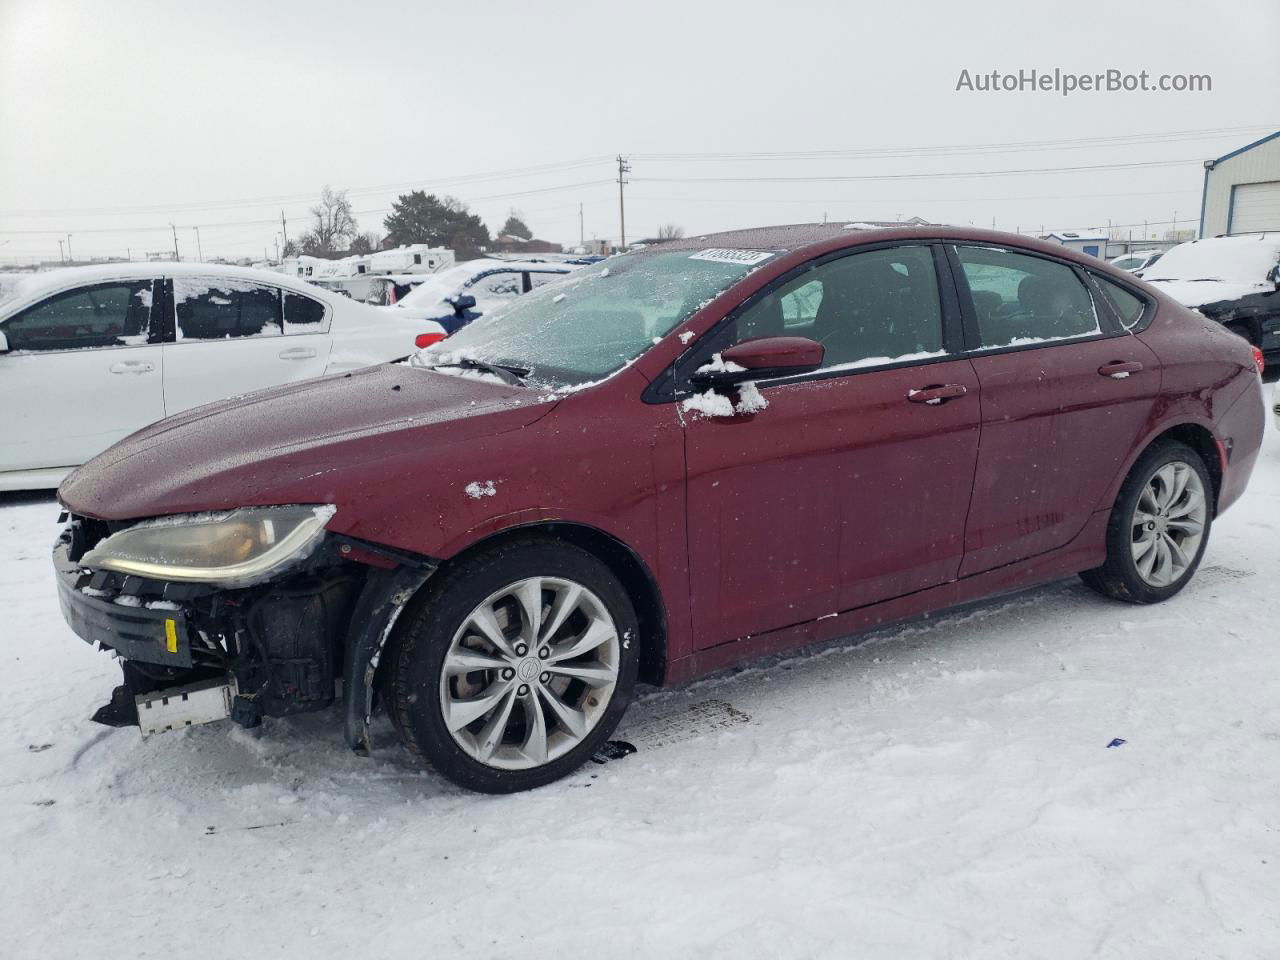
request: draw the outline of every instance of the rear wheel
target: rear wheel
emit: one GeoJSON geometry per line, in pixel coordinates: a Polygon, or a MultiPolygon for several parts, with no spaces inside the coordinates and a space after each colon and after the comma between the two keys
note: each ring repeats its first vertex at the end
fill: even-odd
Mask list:
{"type": "Polygon", "coordinates": [[[599,748],[616,726],[630,699],[638,667],[637,623],[629,598],[614,574],[595,557],[578,548],[553,541],[532,539],[510,543],[471,557],[446,572],[407,616],[391,649],[388,702],[405,745],[447,777],[464,787],[490,793],[515,792],[548,783],[574,770],[599,748]]]}
{"type": "Polygon", "coordinates": [[[1166,600],[1183,588],[1197,569],[1207,543],[1213,516],[1213,487],[1203,460],[1193,448],[1178,441],[1164,441],[1150,447],[1135,464],[1122,487],[1107,526],[1107,561],[1100,567],[1080,574],[1086,584],[1104,595],[1129,602],[1150,603],[1166,600]]]}

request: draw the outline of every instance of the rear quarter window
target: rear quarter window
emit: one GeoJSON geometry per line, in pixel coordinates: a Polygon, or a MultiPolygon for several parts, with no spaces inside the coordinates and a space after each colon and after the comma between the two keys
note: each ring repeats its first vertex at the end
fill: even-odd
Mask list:
{"type": "Polygon", "coordinates": [[[1107,302],[1111,307],[1126,330],[1134,331],[1142,326],[1147,307],[1147,301],[1114,281],[1097,274],[1091,274],[1107,302]]]}

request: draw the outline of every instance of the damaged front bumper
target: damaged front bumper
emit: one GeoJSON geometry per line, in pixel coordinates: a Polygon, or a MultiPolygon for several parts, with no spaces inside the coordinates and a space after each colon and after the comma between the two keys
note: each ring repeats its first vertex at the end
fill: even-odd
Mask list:
{"type": "Polygon", "coordinates": [[[78,636],[120,658],[124,680],[93,719],[113,726],[138,725],[144,735],[229,718],[245,726],[256,726],[264,716],[281,716],[325,708],[341,696],[345,702],[345,734],[353,750],[368,752],[368,722],[374,706],[374,681],[381,651],[406,603],[437,567],[434,561],[330,534],[307,562],[268,582],[237,589],[150,579],[83,567],[78,561],[102,532],[98,521],[73,516],[52,551],[63,617],[78,636]]]}

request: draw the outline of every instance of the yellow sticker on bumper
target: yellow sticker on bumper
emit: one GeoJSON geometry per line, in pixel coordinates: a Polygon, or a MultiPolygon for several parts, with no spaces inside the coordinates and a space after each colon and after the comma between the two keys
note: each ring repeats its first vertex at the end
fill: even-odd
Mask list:
{"type": "Polygon", "coordinates": [[[172,618],[166,618],[165,623],[165,645],[168,653],[175,654],[178,652],[178,641],[176,631],[176,621],[172,618]]]}

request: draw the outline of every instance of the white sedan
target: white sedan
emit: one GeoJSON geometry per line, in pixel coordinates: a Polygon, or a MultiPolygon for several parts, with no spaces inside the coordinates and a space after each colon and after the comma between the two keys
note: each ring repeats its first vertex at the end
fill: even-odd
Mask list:
{"type": "Polygon", "coordinates": [[[6,416],[0,436],[0,491],[54,487],[70,471],[123,437],[159,419],[202,404],[259,389],[402,358],[446,335],[441,325],[406,315],[401,318],[277,273],[222,265],[191,263],[128,263],[67,268],[29,275],[0,294],[0,408],[6,416]]]}

